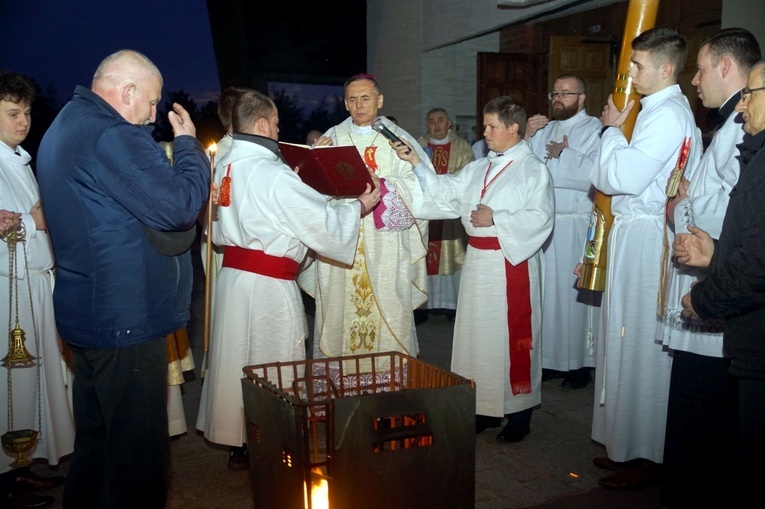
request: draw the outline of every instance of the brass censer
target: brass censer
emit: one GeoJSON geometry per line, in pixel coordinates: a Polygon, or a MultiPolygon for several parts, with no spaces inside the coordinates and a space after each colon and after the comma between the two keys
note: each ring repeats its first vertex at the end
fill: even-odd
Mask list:
{"type": "MultiPolygon", "coordinates": [[[[22,223],[17,226],[6,229],[0,236],[8,244],[9,256],[9,316],[8,353],[2,360],[2,364],[7,370],[7,384],[8,396],[7,421],[8,431],[0,437],[3,449],[8,453],[17,457],[10,465],[13,469],[31,464],[31,460],[24,456],[39,440],[39,431],[28,429],[15,430],[13,424],[13,394],[12,373],[13,369],[33,367],[37,367],[37,380],[38,426],[41,430],[41,380],[39,364],[35,363],[36,358],[28,351],[25,345],[25,333],[19,324],[18,288],[17,267],[17,246],[21,242],[26,268],[27,262],[25,239],[25,229],[22,223]],[[15,317],[15,326],[11,327],[15,317]]],[[[26,279],[29,287],[30,311],[34,330],[35,344],[38,352],[40,351],[39,336],[35,319],[32,301],[31,283],[29,279],[28,269],[26,269],[26,279]]]]}

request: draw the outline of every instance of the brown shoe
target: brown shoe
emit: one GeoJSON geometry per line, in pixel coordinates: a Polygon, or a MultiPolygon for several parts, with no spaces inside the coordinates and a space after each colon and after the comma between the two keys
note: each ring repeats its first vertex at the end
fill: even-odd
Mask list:
{"type": "Polygon", "coordinates": [[[64,476],[53,476],[47,477],[41,476],[33,472],[27,467],[23,467],[12,471],[15,488],[20,491],[44,491],[52,489],[62,485],[65,481],[64,476]]]}
{"type": "Polygon", "coordinates": [[[598,484],[606,489],[623,490],[641,488],[649,485],[655,480],[659,478],[659,466],[655,463],[645,460],[641,460],[632,462],[627,466],[619,470],[615,473],[606,477],[599,479],[598,484]]]}
{"type": "Polygon", "coordinates": [[[53,504],[54,498],[50,496],[44,496],[36,495],[29,492],[21,491],[8,493],[4,498],[2,507],[12,509],[38,509],[46,507],[53,504]]]}
{"type": "Polygon", "coordinates": [[[625,463],[618,463],[613,461],[606,456],[599,456],[592,459],[592,463],[597,467],[605,470],[614,471],[619,471],[625,468],[625,463]]]}

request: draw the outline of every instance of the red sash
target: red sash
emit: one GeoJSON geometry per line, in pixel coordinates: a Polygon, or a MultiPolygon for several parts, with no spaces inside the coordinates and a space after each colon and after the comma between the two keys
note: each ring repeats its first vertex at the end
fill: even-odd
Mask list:
{"type": "Polygon", "coordinates": [[[428,248],[426,261],[427,275],[436,275],[439,273],[441,250],[443,231],[443,220],[431,220],[428,225],[428,248]]]}
{"type": "Polygon", "coordinates": [[[235,246],[226,246],[224,252],[222,266],[226,267],[258,274],[278,279],[289,280],[295,280],[298,271],[299,263],[292,259],[284,257],[277,257],[265,254],[262,250],[250,250],[235,246]]]}
{"type": "MultiPolygon", "coordinates": [[[[532,338],[531,317],[532,313],[528,269],[528,262],[524,261],[514,266],[505,258],[506,291],[508,314],[507,319],[509,339],[510,372],[509,376],[512,391],[514,395],[531,393],[531,360],[532,338]]],[[[476,249],[491,250],[500,250],[500,245],[497,237],[474,237],[470,236],[467,243],[476,249]]]]}
{"type": "MultiPolygon", "coordinates": [[[[429,240],[426,266],[428,275],[437,275],[439,272],[443,231],[443,220],[433,220],[429,222],[428,233],[429,240]]],[[[446,174],[448,171],[448,165],[450,154],[451,142],[444,145],[440,145],[428,144],[433,153],[431,160],[437,174],[446,174]]]]}

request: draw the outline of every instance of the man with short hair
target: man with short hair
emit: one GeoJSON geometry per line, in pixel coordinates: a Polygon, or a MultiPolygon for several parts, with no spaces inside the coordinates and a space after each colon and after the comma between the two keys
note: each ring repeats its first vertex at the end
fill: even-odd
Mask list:
{"type": "MultiPolygon", "coordinates": [[[[410,164],[400,159],[383,134],[373,129],[372,125],[383,105],[384,98],[376,78],[368,74],[358,74],[346,80],[344,103],[351,117],[331,128],[317,141],[315,145],[355,146],[366,165],[380,178],[382,199],[372,212],[361,220],[359,244],[352,264],[344,264],[319,256],[299,277],[298,283],[316,302],[314,345],[314,356],[336,357],[394,351],[416,356],[419,350],[412,311],[427,300],[425,262],[427,239],[427,221],[417,220],[412,207],[414,194],[420,189],[410,164]]],[[[408,142],[424,161],[427,156],[412,136],[384,117],[379,118],[387,129],[408,142]]],[[[382,360],[379,369],[387,369],[387,358],[382,360]]]]}
{"type": "Polygon", "coordinates": [[[484,137],[490,150],[488,157],[469,163],[459,173],[439,176],[431,174],[416,154],[407,154],[404,145],[397,148],[399,156],[412,163],[423,190],[418,208],[422,217],[436,219],[460,217],[468,236],[468,246],[464,263],[454,331],[451,370],[476,382],[476,433],[499,427],[504,416],[508,421],[497,437],[498,441],[519,442],[529,433],[533,408],[541,402],[541,369],[540,332],[542,320],[542,247],[552,230],[554,219],[554,191],[549,172],[523,140],[523,129],[526,124],[526,114],[520,102],[508,95],[488,101],[483,110],[484,137]]]}
{"type": "MultiPolygon", "coordinates": [[[[742,113],[745,131],[749,136],[739,146],[740,176],[731,193],[719,238],[716,244],[707,232],[692,226],[688,227],[690,234],[679,234],[674,246],[679,262],[698,267],[708,267],[703,276],[683,298],[683,307],[689,317],[705,320],[716,318],[725,320],[723,347],[730,360],[730,373],[735,377],[737,388],[739,455],[736,462],[721,467],[735,469],[736,483],[732,485],[717,485],[724,493],[730,507],[749,506],[759,492],[765,469],[765,376],[765,343],[762,338],[765,327],[765,237],[762,231],[762,219],[765,214],[765,62],[761,60],[752,67],[736,110],[742,113]],[[697,252],[700,243],[703,247],[702,253],[697,252]]],[[[716,482],[716,475],[708,482],[716,482]]]]}
{"type": "Polygon", "coordinates": [[[581,255],[592,211],[593,189],[588,177],[596,159],[600,145],[600,121],[595,117],[588,115],[585,109],[586,87],[584,80],[576,74],[565,74],[557,77],[550,95],[552,120],[538,113],[528,119],[524,136],[533,152],[545,163],[552,176],[555,187],[555,225],[551,236],[545,245],[545,291],[543,308],[546,316],[542,326],[542,357],[543,379],[563,377],[562,386],[582,389],[590,382],[592,369],[595,365],[594,342],[598,297],[593,291],[577,288],[571,271],[581,259],[581,255]]]}
{"type": "MultiPolygon", "coordinates": [[[[464,256],[466,240],[465,231],[458,219],[430,221],[428,227],[428,250],[427,259],[428,301],[415,312],[416,321],[421,322],[427,318],[428,309],[446,310],[447,317],[453,320],[457,304],[461,267],[464,256]]],[[[469,144],[452,130],[453,123],[444,107],[431,108],[426,117],[428,129],[427,135],[419,138],[418,142],[429,156],[437,174],[455,174],[474,159],[472,150],[469,144]]]]}
{"type": "MultiPolygon", "coordinates": [[[[53,306],[52,285],[55,263],[48,235],[46,219],[35,178],[30,166],[31,156],[20,145],[30,133],[32,104],[35,96],[35,88],[28,78],[14,72],[0,71],[0,324],[19,327],[25,334],[24,348],[35,359],[34,364],[28,365],[9,350],[8,357],[19,362],[9,364],[0,373],[0,426],[11,425],[5,432],[37,431],[37,443],[25,454],[25,458],[46,460],[50,466],[58,465],[61,458],[71,453],[74,445],[75,426],[66,386],[71,382],[71,374],[63,362],[62,346],[57,333],[53,306]]],[[[9,508],[44,507],[53,503],[53,497],[37,495],[30,491],[49,490],[65,482],[63,476],[41,477],[27,467],[11,467],[12,458],[5,450],[0,461],[0,506],[9,508]]]]}
{"type": "Polygon", "coordinates": [[[250,91],[251,89],[240,87],[227,87],[221,93],[217,109],[218,116],[226,132],[222,138],[216,143],[217,150],[215,156],[219,159],[225,157],[232,144],[232,135],[233,131],[232,120],[232,113],[234,106],[239,98],[246,92],[250,91]]]}
{"type": "Polygon", "coordinates": [[[646,485],[656,479],[663,454],[671,360],[667,350],[654,340],[657,323],[657,297],[659,293],[665,228],[666,187],[686,138],[692,139],[688,167],[696,168],[701,143],[688,102],[677,83],[677,78],[686,62],[687,48],[685,39],[673,29],[658,27],[643,32],[632,41],[631,67],[629,75],[637,92],[644,96],[630,141],[620,129],[635,105],[633,100],[620,113],[610,97],[601,117],[603,126],[600,152],[589,178],[597,189],[611,197],[611,208],[614,218],[608,240],[608,275],[602,300],[601,319],[598,332],[592,439],[605,445],[607,456],[594,459],[596,466],[617,471],[599,481],[602,486],[613,489],[627,489],[646,485]]]}
{"type": "MultiPolygon", "coordinates": [[[[295,281],[297,271],[309,250],[343,265],[351,264],[355,255],[361,218],[378,203],[380,191],[370,187],[354,201],[330,205],[325,197],[302,182],[297,174],[282,161],[278,143],[278,110],[272,100],[257,91],[248,91],[240,97],[233,109],[233,143],[228,155],[219,161],[216,182],[230,197],[230,203],[220,203],[217,208],[217,219],[212,222],[212,237],[217,245],[225,246],[223,265],[216,283],[212,322],[211,362],[203,384],[197,426],[209,441],[230,446],[229,469],[244,469],[249,467],[246,451],[246,432],[241,387],[242,369],[248,365],[302,361],[306,358],[307,323],[299,289],[295,281]],[[224,176],[230,178],[230,184],[220,184],[224,176]]],[[[289,387],[293,381],[281,380],[282,386],[289,387]]]]}
{"type": "MultiPolygon", "coordinates": [[[[664,457],[662,502],[669,507],[697,507],[726,504],[728,491],[719,488],[734,481],[737,446],[737,428],[736,383],[728,368],[730,360],[723,350],[723,321],[715,319],[695,320],[683,316],[681,299],[703,275],[700,269],[675,263],[671,268],[667,309],[656,338],[673,350],[664,457]],[[711,482],[710,472],[714,472],[715,482],[711,482]]],[[[760,58],[760,48],[755,37],[747,30],[740,28],[726,28],[702,42],[697,59],[697,71],[692,81],[704,106],[711,109],[718,109],[724,121],[713,137],[690,181],[684,180],[677,196],[669,201],[668,214],[673,219],[675,233],[687,232],[688,224],[701,228],[719,238],[730,194],[739,177],[738,145],[745,138],[740,116],[735,110],[751,68],[760,58]]]]}
{"type": "MultiPolygon", "coordinates": [[[[223,159],[230,149],[232,142],[232,135],[233,131],[232,122],[232,111],[236,102],[242,94],[250,90],[250,89],[239,87],[228,87],[222,91],[217,110],[218,115],[221,122],[226,131],[224,135],[216,144],[216,151],[214,155],[215,160],[219,161],[223,159]]],[[[215,281],[221,266],[223,254],[223,248],[212,244],[212,249],[211,258],[212,266],[211,281],[215,281]]],[[[200,242],[201,257],[204,271],[207,271],[207,235],[205,229],[201,235],[200,242]]],[[[206,226],[207,217],[205,213],[200,219],[202,226],[206,226]]],[[[206,367],[206,358],[202,365],[206,367]]]]}
{"type": "Polygon", "coordinates": [[[38,176],[57,265],[54,301],[58,330],[72,350],[74,371],[73,399],[76,428],[75,444],[63,497],[63,507],[162,508],[166,502],[170,470],[170,449],[167,414],[167,334],[185,327],[189,319],[193,272],[187,243],[175,244],[172,233],[192,229],[209,194],[209,164],[187,111],[175,103],[168,117],[175,133],[172,164],[144,126],[154,122],[163,82],[160,72],[147,57],[133,50],[121,50],[105,58],[96,70],[90,90],[80,85],[52,123],[39,146],[38,176]],[[171,241],[161,246],[148,229],[171,241]]]}

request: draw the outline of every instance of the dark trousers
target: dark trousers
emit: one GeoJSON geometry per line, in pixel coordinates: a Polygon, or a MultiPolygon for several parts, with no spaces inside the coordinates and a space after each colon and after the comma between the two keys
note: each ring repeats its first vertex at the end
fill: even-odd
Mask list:
{"type": "Polygon", "coordinates": [[[663,466],[662,503],[670,508],[725,507],[730,499],[730,486],[737,480],[738,452],[738,398],[736,380],[729,372],[729,359],[710,357],[682,351],[674,351],[669,395],[663,466]]]}
{"type": "Polygon", "coordinates": [[[73,398],[76,433],[74,449],[63,494],[63,507],[67,509],[163,508],[167,499],[170,465],[170,447],[167,418],[167,368],[166,337],[118,348],[94,348],[84,349],[73,347],[73,398]]]}
{"type": "Polygon", "coordinates": [[[739,398],[739,412],[742,464],[744,473],[741,477],[742,484],[741,486],[742,500],[752,500],[752,496],[761,496],[763,479],[765,475],[765,380],[757,379],[738,378],[739,398]]]}

